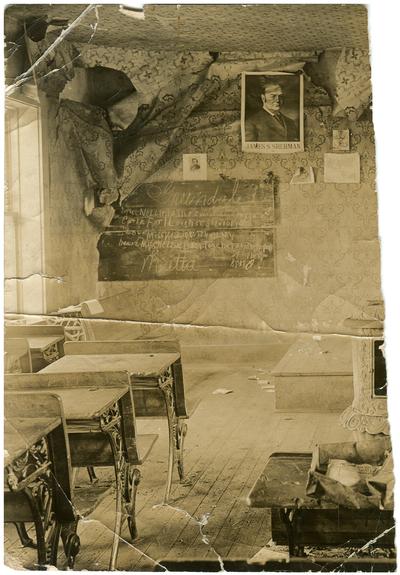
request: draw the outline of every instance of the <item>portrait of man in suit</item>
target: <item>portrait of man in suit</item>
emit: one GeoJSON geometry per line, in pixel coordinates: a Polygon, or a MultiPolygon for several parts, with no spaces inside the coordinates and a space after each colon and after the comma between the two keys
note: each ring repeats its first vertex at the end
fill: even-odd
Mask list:
{"type": "Polygon", "coordinates": [[[301,127],[302,117],[302,78],[296,74],[273,74],[245,73],[242,81],[244,86],[242,113],[242,135],[245,144],[254,143],[266,145],[264,146],[252,146],[246,151],[295,151],[302,146],[302,131],[301,127]]]}

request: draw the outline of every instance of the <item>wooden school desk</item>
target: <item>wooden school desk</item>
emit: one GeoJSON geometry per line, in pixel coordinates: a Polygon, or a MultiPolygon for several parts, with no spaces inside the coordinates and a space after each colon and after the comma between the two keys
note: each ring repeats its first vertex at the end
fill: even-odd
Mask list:
{"type": "Polygon", "coordinates": [[[59,540],[61,534],[69,566],[71,566],[79,549],[79,539],[75,532],[77,517],[72,503],[71,472],[69,446],[61,401],[58,396],[48,393],[22,392],[17,394],[6,392],[4,402],[5,413],[4,434],[5,457],[4,462],[5,473],[4,490],[4,522],[15,524],[22,545],[26,547],[36,547],[38,567],[43,570],[47,564],[56,566],[59,540]],[[26,523],[33,523],[35,528],[36,542],[27,534],[26,523]]]}
{"type": "Polygon", "coordinates": [[[35,372],[41,369],[51,362],[60,358],[63,354],[63,344],[65,337],[63,328],[59,326],[37,325],[32,325],[26,326],[20,325],[18,326],[6,326],[5,333],[5,340],[19,338],[23,338],[27,340],[31,354],[33,371],[35,372]]]}
{"type": "MultiPolygon", "coordinates": [[[[70,342],[65,345],[65,356],[45,368],[41,372],[46,374],[102,371],[106,372],[118,370],[123,370],[128,373],[134,397],[136,415],[140,417],[157,416],[166,416],[168,421],[169,439],[169,451],[167,479],[165,493],[165,502],[169,499],[171,488],[174,465],[176,461],[181,481],[184,473],[183,464],[183,443],[187,428],[184,420],[187,416],[185,407],[180,356],[178,352],[161,351],[152,353],[139,353],[131,352],[145,347],[150,350],[153,342],[128,342],[124,341],[102,342],[70,342]],[[162,395],[163,403],[158,402],[154,392],[162,395]]],[[[159,349],[162,342],[154,342],[154,348],[159,349]]],[[[167,346],[163,349],[171,349],[167,346]]]]}
{"type": "MultiPolygon", "coordinates": [[[[140,473],[136,466],[142,464],[158,436],[152,435],[137,437],[131,388],[126,372],[95,373],[55,374],[31,374],[9,375],[5,377],[5,387],[8,392],[13,391],[16,395],[22,390],[32,389],[36,391],[56,393],[61,399],[66,419],[72,467],[113,466],[115,473],[116,504],[114,533],[110,560],[110,570],[115,569],[123,520],[127,519],[128,528],[132,539],[136,538],[135,504],[137,487],[140,480],[140,473]]],[[[73,494],[73,502],[80,515],[84,516],[91,512],[86,508],[90,493],[83,493],[78,499],[76,489],[73,494]]],[[[92,484],[88,489],[93,491],[97,487],[92,484]]]]}

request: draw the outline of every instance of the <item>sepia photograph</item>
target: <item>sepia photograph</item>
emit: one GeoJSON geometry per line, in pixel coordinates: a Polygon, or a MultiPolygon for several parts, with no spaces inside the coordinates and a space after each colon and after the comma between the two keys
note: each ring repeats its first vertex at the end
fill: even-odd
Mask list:
{"type": "Polygon", "coordinates": [[[242,72],[242,151],[272,153],[290,153],[303,150],[303,77],[299,74],[272,72],[259,73],[242,72]]]}
{"type": "Polygon", "coordinates": [[[207,180],[207,154],[183,154],[183,158],[182,162],[183,166],[182,174],[182,178],[184,181],[199,180],[207,180]]]}
{"type": "Polygon", "coordinates": [[[332,151],[350,151],[350,133],[348,129],[341,129],[339,130],[333,130],[332,135],[332,151]]]}
{"type": "MultiPolygon", "coordinates": [[[[151,573],[280,572],[397,572],[395,515],[398,510],[395,490],[397,378],[392,364],[399,347],[390,330],[400,315],[391,308],[390,287],[400,302],[391,274],[398,269],[398,241],[384,241],[389,228],[384,202],[397,196],[385,160],[398,148],[388,143],[397,119],[387,105],[388,73],[378,81],[374,21],[370,8],[361,4],[318,3],[143,4],[11,3],[4,7],[4,194],[3,567],[10,572],[50,571],[151,573]],[[389,124],[379,121],[382,106],[390,112],[389,124]]],[[[399,52],[384,46],[384,62],[399,52]]],[[[399,209],[389,209],[397,230],[399,209]]],[[[398,22],[381,9],[387,25],[398,22]]]]}

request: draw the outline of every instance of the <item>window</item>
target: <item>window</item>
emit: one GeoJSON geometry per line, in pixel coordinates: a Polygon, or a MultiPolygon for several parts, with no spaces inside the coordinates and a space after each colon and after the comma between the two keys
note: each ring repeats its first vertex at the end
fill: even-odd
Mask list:
{"type": "Polygon", "coordinates": [[[25,96],[20,95],[6,98],[5,121],[5,220],[4,224],[5,258],[5,313],[41,314],[45,312],[44,253],[43,228],[43,186],[42,175],[40,110],[39,103],[25,96]]]}

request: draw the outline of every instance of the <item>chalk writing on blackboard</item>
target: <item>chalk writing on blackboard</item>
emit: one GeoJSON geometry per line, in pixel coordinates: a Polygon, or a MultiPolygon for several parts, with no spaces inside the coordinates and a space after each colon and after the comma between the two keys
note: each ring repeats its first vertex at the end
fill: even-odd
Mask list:
{"type": "Polygon", "coordinates": [[[99,276],[100,281],[112,281],[177,278],[247,276],[261,277],[274,275],[274,211],[272,186],[258,182],[230,182],[172,182],[142,185],[124,203],[120,213],[100,238],[98,247],[100,253],[99,276]]]}

